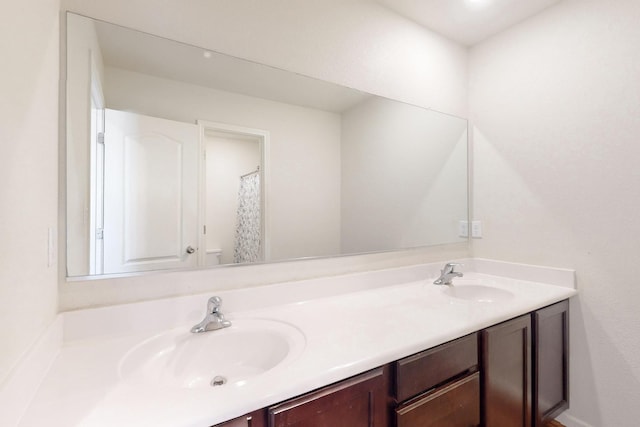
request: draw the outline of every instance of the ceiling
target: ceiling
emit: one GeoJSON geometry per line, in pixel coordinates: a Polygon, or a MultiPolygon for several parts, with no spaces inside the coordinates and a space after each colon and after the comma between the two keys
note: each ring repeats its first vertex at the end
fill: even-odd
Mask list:
{"type": "Polygon", "coordinates": [[[471,46],[528,18],[559,2],[561,0],[368,0],[384,6],[388,9],[450,39],[467,46],[471,46]]]}

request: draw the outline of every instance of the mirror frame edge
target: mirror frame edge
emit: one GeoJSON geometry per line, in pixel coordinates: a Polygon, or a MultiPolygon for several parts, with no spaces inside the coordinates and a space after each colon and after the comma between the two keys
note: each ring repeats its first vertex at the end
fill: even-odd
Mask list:
{"type": "Polygon", "coordinates": [[[59,288],[65,284],[68,278],[67,271],[67,156],[67,80],[67,16],[70,11],[62,8],[60,11],[59,23],[60,27],[59,32],[60,36],[59,43],[59,77],[58,106],[58,217],[58,240],[57,244],[58,272],[58,286],[59,288]]]}

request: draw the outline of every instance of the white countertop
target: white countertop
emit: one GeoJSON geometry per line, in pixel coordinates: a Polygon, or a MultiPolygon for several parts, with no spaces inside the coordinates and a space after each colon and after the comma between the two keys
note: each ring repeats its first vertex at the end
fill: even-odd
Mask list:
{"type": "Polygon", "coordinates": [[[465,276],[454,280],[454,285],[475,284],[486,285],[510,291],[514,296],[506,302],[473,302],[444,296],[445,287],[432,285],[440,263],[311,281],[265,287],[220,293],[224,301],[223,311],[231,322],[243,319],[272,319],[293,325],[305,335],[306,345],[297,358],[251,379],[242,385],[185,389],[133,383],[120,378],[117,367],[124,355],[139,342],[171,328],[181,327],[187,335],[191,326],[201,320],[208,294],[73,312],[63,314],[64,341],[61,349],[21,421],[20,426],[98,427],[102,426],[207,427],[307,392],[570,297],[576,294],[572,271],[503,263],[501,269],[492,261],[470,262],[474,271],[466,271],[465,276]],[[482,271],[499,271],[503,276],[486,274],[482,271]],[[410,280],[414,277],[427,274],[428,279],[410,280]],[[305,286],[309,289],[304,292],[292,291],[305,286]],[[530,280],[513,278],[519,274],[530,280]]]}

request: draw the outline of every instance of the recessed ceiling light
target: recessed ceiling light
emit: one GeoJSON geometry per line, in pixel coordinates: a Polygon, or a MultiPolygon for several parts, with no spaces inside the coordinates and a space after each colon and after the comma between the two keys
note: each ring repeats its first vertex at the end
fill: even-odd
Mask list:
{"type": "Polygon", "coordinates": [[[203,57],[207,59],[211,58],[213,54],[212,53],[211,51],[204,51],[203,53],[203,57]]]}

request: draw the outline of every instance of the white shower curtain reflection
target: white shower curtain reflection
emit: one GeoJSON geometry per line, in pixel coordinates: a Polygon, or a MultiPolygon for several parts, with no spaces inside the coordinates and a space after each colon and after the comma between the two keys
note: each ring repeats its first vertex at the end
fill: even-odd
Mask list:
{"type": "Polygon", "coordinates": [[[261,232],[260,173],[256,172],[241,177],[238,201],[237,219],[234,254],[234,263],[238,263],[255,262],[260,260],[261,232]]]}

